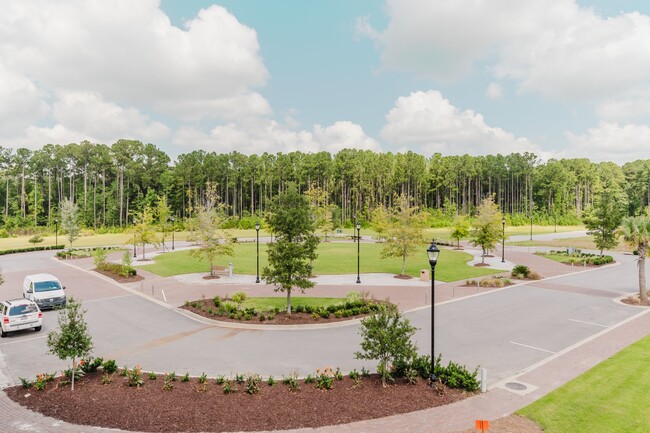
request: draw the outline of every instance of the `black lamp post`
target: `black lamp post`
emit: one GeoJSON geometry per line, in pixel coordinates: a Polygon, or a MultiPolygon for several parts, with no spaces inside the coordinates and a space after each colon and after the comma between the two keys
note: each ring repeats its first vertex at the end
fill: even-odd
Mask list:
{"type": "Polygon", "coordinates": [[[504,263],[505,263],[504,253],[505,251],[505,225],[506,221],[505,216],[503,216],[501,221],[502,223],[502,258],[501,262],[504,263]]]}
{"type": "Polygon", "coordinates": [[[257,270],[256,279],[255,283],[260,283],[259,270],[259,237],[260,223],[256,222],[255,226],[256,232],[256,236],[257,262],[257,270]]]}
{"type": "Polygon", "coordinates": [[[134,231],[133,248],[133,257],[135,258],[137,257],[136,246],[136,235],[135,231],[136,221],[135,219],[133,220],[134,226],[134,231]]]}
{"type": "Polygon", "coordinates": [[[175,248],[174,241],[175,241],[174,237],[175,227],[175,218],[173,217],[171,217],[172,227],[172,252],[175,248]]]}
{"type": "Polygon", "coordinates": [[[58,218],[55,217],[54,219],[55,225],[55,245],[58,245],[58,218]]]}
{"type": "Polygon", "coordinates": [[[435,385],[436,376],[434,372],[435,362],[435,347],[434,343],[435,339],[435,307],[434,309],[435,301],[435,269],[440,251],[433,239],[427,250],[428,258],[431,268],[431,344],[431,372],[430,379],[432,386],[435,385]]]}
{"type": "Polygon", "coordinates": [[[357,269],[357,278],[356,283],[359,284],[361,283],[360,276],[360,230],[361,226],[360,222],[356,221],[357,239],[358,252],[357,269]]]}

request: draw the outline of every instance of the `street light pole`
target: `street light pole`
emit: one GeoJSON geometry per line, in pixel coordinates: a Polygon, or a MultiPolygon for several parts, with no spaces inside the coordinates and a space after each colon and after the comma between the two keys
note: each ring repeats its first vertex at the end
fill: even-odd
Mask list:
{"type": "Polygon", "coordinates": [[[256,222],[255,226],[256,232],[256,239],[257,259],[257,274],[255,283],[260,283],[259,270],[259,237],[260,223],[256,222]]]}
{"type": "Polygon", "coordinates": [[[58,245],[58,218],[55,217],[54,221],[55,223],[55,245],[58,245]]]}
{"type": "Polygon", "coordinates": [[[435,269],[440,251],[433,239],[429,248],[428,246],[427,253],[432,272],[431,281],[431,371],[430,378],[431,386],[435,386],[436,377],[434,372],[435,364],[435,269]]]}
{"type": "Polygon", "coordinates": [[[175,222],[175,218],[173,217],[171,217],[172,227],[172,252],[175,248],[174,242],[175,222]]]}
{"type": "Polygon", "coordinates": [[[134,224],[133,249],[133,257],[135,258],[137,257],[136,244],[136,235],[135,231],[136,221],[134,218],[133,222],[134,224]]]}
{"type": "Polygon", "coordinates": [[[505,263],[505,254],[504,256],[505,248],[505,225],[506,221],[505,216],[503,216],[501,221],[502,223],[502,258],[501,262],[504,263],[505,263]]]}
{"type": "Polygon", "coordinates": [[[356,221],[357,239],[358,254],[357,267],[357,278],[356,283],[359,284],[361,283],[360,276],[360,230],[361,226],[360,222],[356,221]]]}

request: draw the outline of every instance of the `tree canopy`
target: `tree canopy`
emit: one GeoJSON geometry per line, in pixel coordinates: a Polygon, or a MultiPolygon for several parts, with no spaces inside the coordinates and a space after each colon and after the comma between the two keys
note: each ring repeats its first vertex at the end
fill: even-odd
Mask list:
{"type": "Polygon", "coordinates": [[[291,293],[294,287],[302,291],[315,285],[309,278],[311,271],[310,261],[317,257],[316,251],[319,241],[318,237],[314,233],[314,222],[311,216],[309,203],[306,197],[299,193],[295,185],[290,184],[285,191],[278,195],[273,201],[270,214],[267,218],[269,229],[276,238],[267,246],[268,260],[268,266],[263,269],[262,276],[268,284],[273,284],[276,291],[287,292],[287,313],[291,315],[291,293]]]}

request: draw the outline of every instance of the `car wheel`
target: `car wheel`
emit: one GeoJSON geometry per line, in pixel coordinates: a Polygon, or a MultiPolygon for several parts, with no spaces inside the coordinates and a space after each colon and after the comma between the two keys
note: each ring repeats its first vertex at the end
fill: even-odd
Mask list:
{"type": "Polygon", "coordinates": [[[7,333],[3,330],[0,328],[0,337],[3,338],[7,336],[7,333]]]}
{"type": "Polygon", "coordinates": [[[34,328],[35,332],[37,332],[41,331],[42,327],[43,326],[38,326],[34,328]]]}

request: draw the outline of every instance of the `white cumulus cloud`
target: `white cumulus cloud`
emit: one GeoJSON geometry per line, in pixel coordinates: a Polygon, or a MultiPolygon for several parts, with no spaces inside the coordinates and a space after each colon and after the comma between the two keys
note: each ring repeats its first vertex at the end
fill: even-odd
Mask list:
{"type": "Polygon", "coordinates": [[[650,17],[636,12],[619,14],[613,17],[603,17],[590,8],[580,6],[573,0],[535,0],[520,2],[505,0],[461,0],[455,1],[403,0],[386,0],[389,22],[385,30],[380,31],[362,26],[359,34],[374,35],[373,39],[379,42],[382,60],[386,67],[412,71],[418,74],[446,80],[456,79],[467,73],[479,62],[485,62],[495,77],[513,79],[522,91],[535,92],[563,100],[593,100],[645,85],[650,74],[650,17]]]}
{"type": "Polygon", "coordinates": [[[398,98],[394,106],[386,116],[386,123],[381,132],[382,138],[389,142],[405,146],[419,146],[422,152],[429,155],[438,152],[446,155],[475,154],[505,154],[528,151],[544,156],[543,152],[526,138],[519,138],[501,128],[490,126],[486,123],[482,115],[472,110],[462,110],[452,105],[439,91],[431,90],[427,92],[420,91],[398,98]]]}
{"type": "Polygon", "coordinates": [[[564,156],[571,157],[583,157],[587,154],[592,161],[610,161],[621,164],[638,159],[648,159],[648,143],[650,143],[650,127],[646,125],[630,124],[620,125],[614,122],[608,122],[602,121],[597,127],[588,129],[586,133],[579,135],[570,132],[566,133],[570,146],[564,151],[564,156]]]}

